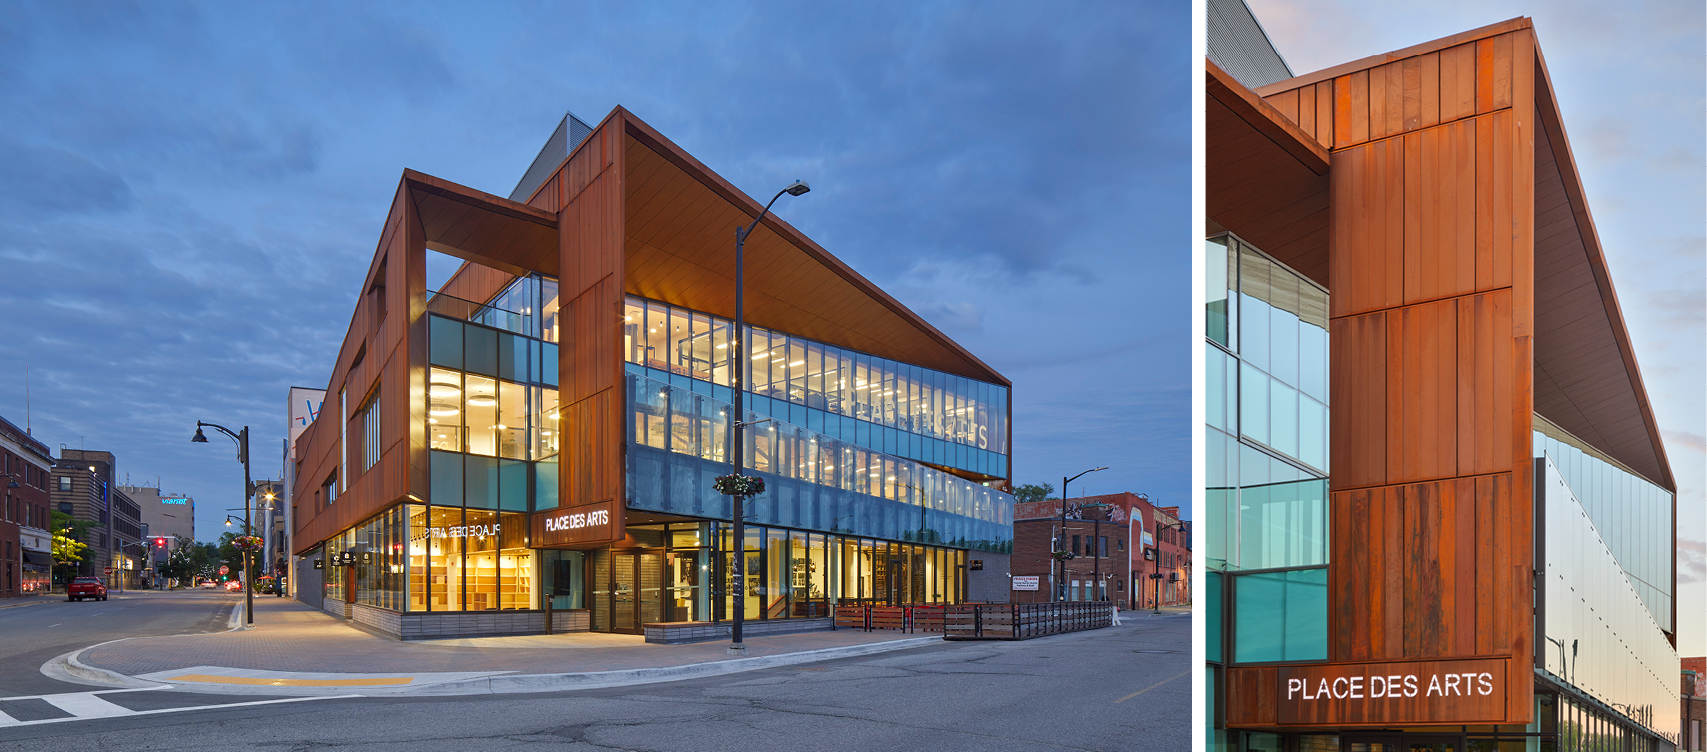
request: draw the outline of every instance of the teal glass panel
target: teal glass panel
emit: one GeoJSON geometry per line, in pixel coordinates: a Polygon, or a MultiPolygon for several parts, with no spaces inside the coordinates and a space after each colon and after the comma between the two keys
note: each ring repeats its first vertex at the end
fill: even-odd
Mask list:
{"type": "Polygon", "coordinates": [[[1219,572],[1206,572],[1204,578],[1205,655],[1208,662],[1223,662],[1223,637],[1224,631],[1222,593],[1224,575],[1219,572]]]}
{"type": "Polygon", "coordinates": [[[464,352],[465,370],[483,375],[498,376],[497,331],[479,326],[466,326],[464,352]]]}
{"type": "MultiPolygon", "coordinates": [[[[1301,323],[1299,331],[1299,378],[1298,385],[1303,392],[1321,402],[1326,402],[1328,398],[1328,333],[1325,329],[1309,323],[1301,323]]],[[[1316,290],[1306,284],[1305,290],[1316,290]]],[[[1322,304],[1325,309],[1325,299],[1322,304]]]]}
{"type": "Polygon", "coordinates": [[[1240,493],[1239,522],[1240,566],[1247,569],[1259,569],[1316,565],[1327,562],[1327,531],[1326,480],[1310,479],[1241,488],[1240,493]]]}
{"type": "Polygon", "coordinates": [[[498,508],[505,511],[527,512],[528,481],[528,463],[522,461],[503,459],[499,461],[498,508]]]}
{"type": "Polygon", "coordinates": [[[558,491],[558,462],[554,459],[534,463],[535,481],[535,511],[556,508],[559,500],[558,491]]]}
{"type": "Polygon", "coordinates": [[[469,455],[465,457],[464,497],[465,505],[470,508],[496,509],[499,499],[499,478],[497,458],[474,455],[469,455]]]}
{"type": "Polygon", "coordinates": [[[1229,367],[1233,360],[1217,347],[1205,345],[1205,375],[1206,385],[1204,390],[1205,418],[1209,426],[1223,430],[1231,430],[1229,423],[1229,415],[1234,406],[1229,404],[1227,398],[1227,390],[1229,375],[1229,367]]]}
{"type": "Polygon", "coordinates": [[[1240,393],[1239,420],[1244,435],[1266,445],[1270,440],[1270,377],[1247,363],[1242,365],[1240,375],[1240,393]]]}
{"type": "Polygon", "coordinates": [[[1299,402],[1299,452],[1296,456],[1306,464],[1324,471],[1328,470],[1327,415],[1327,408],[1320,403],[1307,397],[1300,397],[1299,402]]]}
{"type": "Polygon", "coordinates": [[[1204,244],[1206,320],[1206,337],[1224,346],[1231,346],[1229,338],[1229,291],[1232,287],[1229,277],[1229,255],[1227,241],[1225,237],[1208,239],[1204,244]]]}
{"type": "Polygon", "coordinates": [[[463,365],[463,333],[464,325],[460,322],[437,316],[429,316],[429,346],[430,362],[435,365],[456,369],[461,369],[463,365]]]}
{"type": "Polygon", "coordinates": [[[1298,393],[1277,379],[1270,382],[1270,408],[1269,443],[1272,448],[1287,456],[1297,458],[1299,453],[1298,409],[1298,393]]]}
{"type": "Polygon", "coordinates": [[[1276,287],[1277,305],[1270,315],[1270,373],[1277,379],[1291,385],[1298,384],[1299,344],[1299,323],[1296,313],[1282,306],[1289,305],[1295,306],[1298,281],[1279,268],[1273,271],[1273,283],[1276,287]]]}
{"type": "Polygon", "coordinates": [[[1326,660],[1327,654],[1327,569],[1320,568],[1239,575],[1234,580],[1234,658],[1239,663],[1255,662],[1326,660]]]}
{"type": "Polygon", "coordinates": [[[461,506],[463,499],[463,455],[459,453],[439,451],[429,451],[430,471],[429,502],[435,505],[452,506],[461,506]]]}

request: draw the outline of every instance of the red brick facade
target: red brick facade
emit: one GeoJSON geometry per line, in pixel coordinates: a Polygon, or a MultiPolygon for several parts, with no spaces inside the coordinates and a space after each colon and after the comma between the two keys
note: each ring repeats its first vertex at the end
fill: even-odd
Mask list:
{"type": "Polygon", "coordinates": [[[1173,527],[1157,533],[1157,526],[1178,523],[1178,507],[1154,507],[1144,495],[1124,493],[1069,499],[1064,537],[1065,549],[1077,555],[1058,567],[1050,558],[1052,540],[1061,526],[1061,500],[1016,503],[1015,507],[1015,539],[1010,571],[1014,577],[1038,577],[1038,591],[1013,590],[1012,600],[1019,603],[1048,601],[1057,575],[1064,584],[1066,600],[1106,599],[1124,608],[1146,608],[1155,605],[1157,587],[1151,573],[1161,572],[1161,605],[1182,605],[1190,602],[1188,536],[1173,527]],[[1146,535],[1159,557],[1153,561],[1144,557],[1146,535]]]}
{"type": "Polygon", "coordinates": [[[43,534],[50,528],[49,495],[47,489],[50,476],[51,458],[50,449],[10,422],[0,418],[0,598],[20,597],[34,590],[41,576],[26,576],[26,544],[45,540],[43,534]],[[9,487],[16,482],[17,488],[9,487]]]}

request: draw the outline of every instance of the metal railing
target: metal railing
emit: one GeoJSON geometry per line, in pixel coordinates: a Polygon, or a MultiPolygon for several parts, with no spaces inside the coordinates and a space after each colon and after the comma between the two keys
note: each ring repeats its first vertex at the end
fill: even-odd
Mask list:
{"type": "Polygon", "coordinates": [[[1020,640],[1048,635],[1111,626],[1113,618],[1113,608],[1109,602],[1088,601],[1029,604],[969,604],[945,607],[943,619],[944,640],[987,639],[1020,640]]]}
{"type": "Polygon", "coordinates": [[[480,324],[530,337],[527,315],[488,304],[477,303],[437,291],[429,291],[426,306],[428,312],[446,317],[480,324]]]}

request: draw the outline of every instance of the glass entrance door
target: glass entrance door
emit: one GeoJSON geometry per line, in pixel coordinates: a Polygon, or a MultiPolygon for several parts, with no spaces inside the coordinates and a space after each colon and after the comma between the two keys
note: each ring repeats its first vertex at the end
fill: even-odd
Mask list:
{"type": "Polygon", "coordinates": [[[613,554],[612,611],[611,632],[638,634],[643,633],[643,624],[663,622],[664,585],[663,552],[613,554]]]}
{"type": "Polygon", "coordinates": [[[637,556],[630,554],[614,554],[614,574],[612,586],[612,631],[620,633],[639,633],[636,617],[637,556]]]}

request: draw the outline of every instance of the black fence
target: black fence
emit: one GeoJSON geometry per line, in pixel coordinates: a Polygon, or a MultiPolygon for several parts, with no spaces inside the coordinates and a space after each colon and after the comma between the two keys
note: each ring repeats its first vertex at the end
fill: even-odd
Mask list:
{"type": "Polygon", "coordinates": [[[1113,605],[1106,602],[1066,602],[1027,604],[970,604],[945,607],[943,617],[944,640],[975,640],[982,639],[1021,640],[1048,635],[1111,626],[1113,619],[1113,605]]]}

